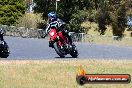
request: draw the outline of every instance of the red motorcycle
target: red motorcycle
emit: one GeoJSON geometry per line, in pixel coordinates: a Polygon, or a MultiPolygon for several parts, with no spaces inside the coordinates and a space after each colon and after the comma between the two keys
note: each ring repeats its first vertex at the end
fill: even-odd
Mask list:
{"type": "Polygon", "coordinates": [[[51,28],[48,34],[49,34],[50,38],[50,41],[49,41],[51,45],[51,47],[55,49],[56,53],[61,57],[63,58],[66,56],[64,55],[70,54],[73,58],[77,58],[78,56],[78,51],[74,43],[72,44],[70,44],[68,37],[67,37],[64,35],[63,35],[62,31],[57,32],[55,28],[51,28]]]}

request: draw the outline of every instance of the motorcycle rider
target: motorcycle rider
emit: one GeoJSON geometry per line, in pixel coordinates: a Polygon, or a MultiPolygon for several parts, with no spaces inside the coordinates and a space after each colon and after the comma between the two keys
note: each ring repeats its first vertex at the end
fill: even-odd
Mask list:
{"type": "Polygon", "coordinates": [[[4,33],[2,28],[0,28],[0,41],[4,41],[3,35],[4,33]]]}
{"type": "MultiPolygon", "coordinates": [[[[45,32],[45,36],[44,37],[47,35],[50,30],[51,26],[54,26],[52,25],[56,26],[57,33],[58,31],[62,31],[63,35],[64,35],[68,38],[71,45],[72,45],[72,41],[71,36],[70,36],[68,31],[67,30],[65,23],[65,21],[64,23],[61,19],[57,18],[57,14],[55,12],[52,12],[48,13],[48,21],[47,26],[45,32]]],[[[53,47],[51,46],[53,45],[51,41],[49,41],[49,47],[53,47]]]]}

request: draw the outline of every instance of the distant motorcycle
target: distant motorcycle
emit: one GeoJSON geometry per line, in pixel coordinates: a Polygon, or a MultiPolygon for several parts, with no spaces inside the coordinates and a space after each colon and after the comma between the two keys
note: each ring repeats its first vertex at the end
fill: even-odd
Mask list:
{"type": "Polygon", "coordinates": [[[52,48],[54,48],[56,52],[60,57],[64,58],[66,56],[64,55],[70,54],[73,58],[77,58],[79,54],[78,55],[78,51],[75,44],[74,43],[71,45],[68,39],[65,35],[63,35],[62,31],[57,32],[55,27],[53,28],[51,28],[48,34],[49,34],[50,38],[50,41],[52,45],[51,44],[52,48]]]}
{"type": "Polygon", "coordinates": [[[9,48],[6,42],[4,41],[0,41],[0,57],[3,58],[7,58],[8,57],[10,53],[9,48]]]}
{"type": "Polygon", "coordinates": [[[10,54],[9,47],[6,42],[5,42],[3,38],[4,31],[1,27],[0,32],[0,57],[3,58],[7,58],[9,55],[10,54]]]}

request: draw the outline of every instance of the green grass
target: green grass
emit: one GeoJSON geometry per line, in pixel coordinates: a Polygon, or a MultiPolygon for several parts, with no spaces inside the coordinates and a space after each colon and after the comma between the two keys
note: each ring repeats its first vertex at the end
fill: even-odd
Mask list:
{"type": "Polygon", "coordinates": [[[91,59],[87,60],[85,59],[83,60],[50,60],[32,61],[27,61],[29,60],[23,61],[11,61],[1,60],[0,63],[0,88],[132,88],[132,83],[128,84],[87,84],[83,86],[78,85],[76,82],[76,76],[79,64],[80,65],[82,65],[87,74],[108,74],[106,73],[114,74],[121,73],[128,74],[132,75],[132,60],[99,60],[91,59]]]}

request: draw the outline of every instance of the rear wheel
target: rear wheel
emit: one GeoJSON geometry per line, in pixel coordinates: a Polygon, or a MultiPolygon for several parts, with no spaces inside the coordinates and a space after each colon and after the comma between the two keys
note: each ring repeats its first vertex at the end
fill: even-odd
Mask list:
{"type": "Polygon", "coordinates": [[[6,58],[10,55],[8,54],[2,54],[0,57],[2,58],[6,58]]]}
{"type": "Polygon", "coordinates": [[[58,55],[62,58],[66,57],[65,56],[65,54],[63,53],[65,53],[63,49],[61,49],[61,48],[56,41],[53,45],[54,45],[54,48],[58,55]]]}
{"type": "Polygon", "coordinates": [[[73,58],[77,58],[79,54],[78,55],[78,51],[75,45],[75,44],[72,45],[72,49],[70,53],[70,54],[73,58]]]}
{"type": "Polygon", "coordinates": [[[7,58],[9,55],[9,51],[7,50],[2,50],[0,56],[2,58],[7,58]]]}

